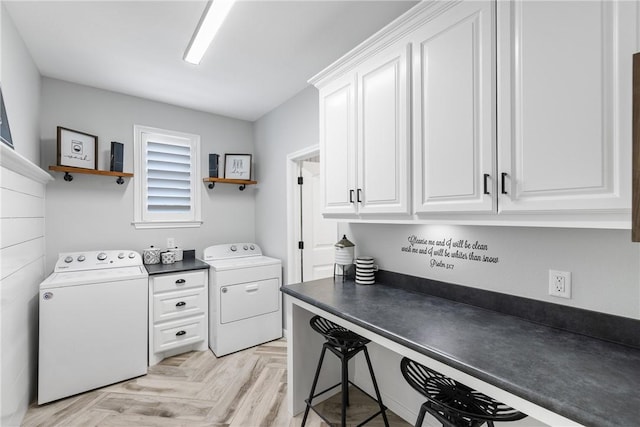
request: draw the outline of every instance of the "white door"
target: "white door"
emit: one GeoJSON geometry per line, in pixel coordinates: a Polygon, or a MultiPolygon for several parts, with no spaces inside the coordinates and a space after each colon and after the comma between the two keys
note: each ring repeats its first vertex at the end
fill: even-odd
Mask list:
{"type": "Polygon", "coordinates": [[[497,6],[498,44],[498,146],[500,175],[504,173],[505,193],[500,195],[499,211],[573,210],[584,209],[630,209],[631,95],[632,54],[637,46],[637,2],[603,0],[599,1],[499,1],[497,6]]]}
{"type": "Polygon", "coordinates": [[[301,196],[302,200],[302,239],[304,243],[304,249],[302,254],[303,266],[303,281],[309,281],[333,276],[334,252],[334,245],[338,240],[337,222],[323,218],[321,211],[320,189],[321,185],[320,178],[320,163],[316,161],[302,161],[301,166],[301,174],[303,181],[301,196]]]}
{"type": "MultiPolygon", "coordinates": [[[[358,79],[358,185],[355,196],[359,206],[358,210],[360,214],[375,213],[409,213],[409,176],[410,172],[409,159],[409,82],[408,75],[409,45],[402,45],[391,48],[386,52],[378,54],[357,69],[358,79]]],[[[323,156],[323,161],[329,160],[323,156]]]]}
{"type": "Polygon", "coordinates": [[[495,211],[497,201],[495,171],[495,45],[494,2],[462,2],[432,20],[417,31],[413,39],[413,95],[414,163],[414,208],[417,213],[448,211],[495,211]]]}
{"type": "Polygon", "coordinates": [[[322,88],[319,93],[320,103],[319,131],[320,135],[320,149],[323,160],[322,165],[322,172],[324,184],[321,195],[323,214],[356,214],[357,206],[355,202],[356,175],[356,144],[355,75],[347,75],[322,88]]]}

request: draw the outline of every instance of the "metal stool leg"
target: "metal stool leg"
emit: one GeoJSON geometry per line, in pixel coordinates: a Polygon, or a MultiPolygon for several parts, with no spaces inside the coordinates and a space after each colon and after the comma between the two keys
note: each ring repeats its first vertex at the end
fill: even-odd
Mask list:
{"type": "Polygon", "coordinates": [[[414,427],[422,427],[423,422],[427,411],[426,404],[426,403],[422,405],[421,406],[421,407],[414,427]]]}
{"type": "Polygon", "coordinates": [[[387,427],[389,426],[388,420],[386,414],[386,409],[383,404],[382,400],[376,380],[368,352],[366,345],[363,349],[368,367],[376,395],[377,400],[380,407],[381,413],[384,421],[384,425],[387,427]]]}
{"type": "Polygon", "coordinates": [[[349,404],[348,387],[349,387],[348,376],[348,360],[344,354],[339,358],[341,359],[342,377],[341,392],[342,390],[342,406],[341,417],[342,427],[346,427],[346,418],[347,408],[349,404]]]}
{"type": "Polygon", "coordinates": [[[324,357],[327,349],[324,344],[314,378],[309,396],[305,410],[305,411],[301,425],[301,427],[305,426],[309,411],[312,405],[312,401],[315,391],[319,377],[319,376],[323,362],[324,357]]]}

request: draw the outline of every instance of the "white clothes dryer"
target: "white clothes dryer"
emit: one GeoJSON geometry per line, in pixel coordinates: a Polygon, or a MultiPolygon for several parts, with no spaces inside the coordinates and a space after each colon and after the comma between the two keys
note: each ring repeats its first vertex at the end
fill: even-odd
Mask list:
{"type": "Polygon", "coordinates": [[[282,276],[282,268],[280,259],[264,256],[259,246],[254,243],[237,243],[211,246],[205,249],[203,259],[210,265],[209,284],[209,346],[216,356],[221,356],[277,339],[282,338],[282,297],[280,291],[282,276]]]}

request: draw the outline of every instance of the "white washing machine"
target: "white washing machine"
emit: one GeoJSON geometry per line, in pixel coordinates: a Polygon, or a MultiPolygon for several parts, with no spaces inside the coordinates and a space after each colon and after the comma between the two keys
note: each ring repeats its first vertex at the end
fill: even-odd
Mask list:
{"type": "Polygon", "coordinates": [[[280,291],[282,271],[281,260],[262,255],[260,247],[252,242],[210,246],[204,250],[204,261],[210,264],[209,285],[209,346],[216,356],[221,356],[277,339],[282,337],[282,299],[280,291]]]}
{"type": "Polygon", "coordinates": [[[147,370],[147,316],[148,274],[138,253],[127,250],[61,253],[52,274],[40,285],[39,310],[39,347],[38,404],[44,403],[145,374],[147,370]]]}

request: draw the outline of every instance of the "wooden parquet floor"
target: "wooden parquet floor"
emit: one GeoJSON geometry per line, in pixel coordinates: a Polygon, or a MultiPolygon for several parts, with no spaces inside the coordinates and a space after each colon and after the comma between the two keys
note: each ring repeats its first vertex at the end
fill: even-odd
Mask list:
{"type": "MultiPolygon", "coordinates": [[[[166,359],[159,364],[150,368],[147,375],[40,406],[31,405],[21,425],[27,427],[73,426],[132,427],[296,427],[301,425],[302,414],[293,418],[288,415],[286,401],[286,341],[278,340],[220,358],[216,358],[211,351],[187,353],[166,359]]],[[[376,411],[376,406],[355,389],[350,393],[349,426],[354,426],[376,411]]],[[[340,393],[317,406],[332,421],[340,422],[340,393]]],[[[312,410],[306,424],[310,427],[327,426],[312,410]]],[[[390,426],[410,426],[405,422],[388,410],[390,426]]],[[[376,417],[367,426],[383,426],[381,417],[376,417]]]]}

